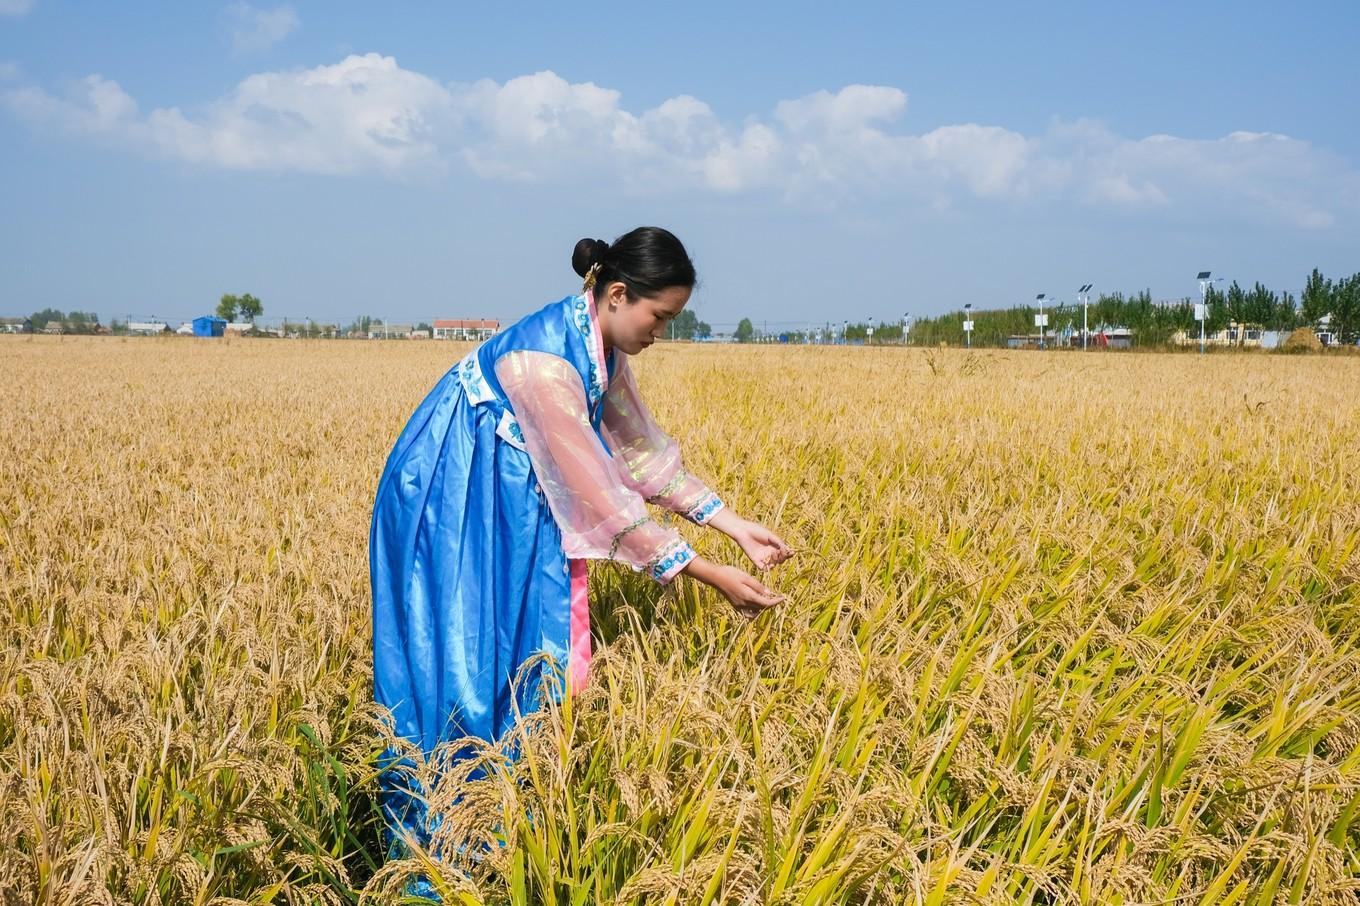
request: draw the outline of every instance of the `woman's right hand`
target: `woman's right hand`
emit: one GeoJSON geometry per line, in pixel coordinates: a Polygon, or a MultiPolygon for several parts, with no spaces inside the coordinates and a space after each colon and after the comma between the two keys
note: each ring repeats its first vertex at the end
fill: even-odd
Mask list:
{"type": "Polygon", "coordinates": [[[776,594],[755,578],[735,566],[718,566],[715,570],[714,580],[711,584],[729,600],[738,613],[747,618],[751,619],[781,603],[785,600],[784,596],[776,594]]]}
{"type": "Polygon", "coordinates": [[[739,614],[750,619],[783,602],[786,598],[773,592],[758,580],[737,567],[717,564],[702,557],[694,557],[683,569],[684,573],[716,589],[728,599],[739,614]]]}

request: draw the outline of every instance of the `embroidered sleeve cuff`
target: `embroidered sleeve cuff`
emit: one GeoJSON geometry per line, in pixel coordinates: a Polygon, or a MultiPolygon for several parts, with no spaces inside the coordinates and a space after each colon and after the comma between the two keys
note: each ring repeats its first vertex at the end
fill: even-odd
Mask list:
{"type": "Polygon", "coordinates": [[[709,491],[699,502],[688,510],[684,515],[686,519],[699,525],[706,525],[714,515],[724,508],[724,504],[715,492],[709,491]]]}
{"type": "Polygon", "coordinates": [[[661,554],[648,564],[648,573],[655,580],[663,584],[667,584],[689,563],[695,558],[696,554],[692,547],[682,540],[678,540],[664,548],[661,554]]]}

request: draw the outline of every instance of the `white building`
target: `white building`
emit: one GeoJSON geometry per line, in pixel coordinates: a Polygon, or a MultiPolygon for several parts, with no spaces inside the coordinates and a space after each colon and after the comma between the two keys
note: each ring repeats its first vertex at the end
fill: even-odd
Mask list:
{"type": "MultiPolygon", "coordinates": [[[[158,334],[171,331],[169,325],[163,322],[154,321],[140,322],[135,322],[129,321],[127,325],[127,329],[129,333],[145,334],[158,334]]],[[[190,332],[192,332],[192,326],[190,323],[190,332]]]]}
{"type": "Polygon", "coordinates": [[[485,340],[499,331],[499,321],[492,319],[436,319],[433,323],[433,333],[434,339],[468,340],[485,340]]]}

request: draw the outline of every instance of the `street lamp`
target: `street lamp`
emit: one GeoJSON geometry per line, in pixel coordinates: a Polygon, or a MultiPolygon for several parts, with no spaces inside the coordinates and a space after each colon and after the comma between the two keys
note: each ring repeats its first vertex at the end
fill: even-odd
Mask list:
{"type": "Polygon", "coordinates": [[[1083,306],[1083,350],[1088,349],[1088,334],[1089,336],[1088,319],[1089,293],[1093,285],[1088,283],[1079,288],[1078,293],[1078,297],[1081,301],[1083,306]]]}
{"type": "Polygon", "coordinates": [[[1223,278],[1211,279],[1211,271],[1200,271],[1196,278],[1199,282],[1202,302],[1196,308],[1195,315],[1200,324],[1200,353],[1204,355],[1206,342],[1205,333],[1205,324],[1208,312],[1207,305],[1207,293],[1212,284],[1216,282],[1223,282],[1223,278]]]}
{"type": "Polygon", "coordinates": [[[965,303],[964,308],[964,315],[963,328],[966,338],[966,344],[967,348],[971,349],[971,335],[974,326],[971,317],[971,303],[965,303]]]}
{"type": "Polygon", "coordinates": [[[1047,294],[1041,293],[1035,297],[1038,304],[1039,312],[1035,317],[1035,326],[1040,329],[1040,338],[1039,347],[1041,350],[1046,348],[1045,339],[1045,328],[1047,324],[1047,317],[1043,311],[1043,303],[1047,294]]]}
{"type": "Polygon", "coordinates": [[[874,319],[871,315],[867,320],[866,339],[866,345],[872,345],[872,337],[874,329],[872,323],[874,319]]]}
{"type": "Polygon", "coordinates": [[[907,337],[909,328],[910,314],[908,313],[904,313],[902,321],[902,345],[907,346],[907,337]]]}

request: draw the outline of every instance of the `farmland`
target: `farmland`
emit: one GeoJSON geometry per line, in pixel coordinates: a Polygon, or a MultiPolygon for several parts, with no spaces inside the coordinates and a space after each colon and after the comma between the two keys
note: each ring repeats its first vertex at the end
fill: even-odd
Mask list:
{"type": "MultiPolygon", "coordinates": [[[[665,591],[611,564],[591,566],[595,655],[588,689],[530,722],[513,764],[489,750],[490,778],[467,784],[445,775],[432,796],[448,807],[433,873],[451,903],[1354,903],[1360,889],[1360,373],[1359,358],[660,345],[634,366],[656,417],[680,442],[688,463],[740,513],[776,528],[799,554],[763,578],[790,601],[750,624],[709,591],[683,579],[665,591]]],[[[420,862],[381,865],[373,804],[375,759],[384,745],[371,701],[367,535],[372,496],[387,453],[413,407],[467,346],[445,343],[0,337],[6,396],[0,415],[0,901],[53,903],[388,903],[420,862]]],[[[687,525],[680,528],[706,556],[740,562],[727,539],[687,525]]]]}

